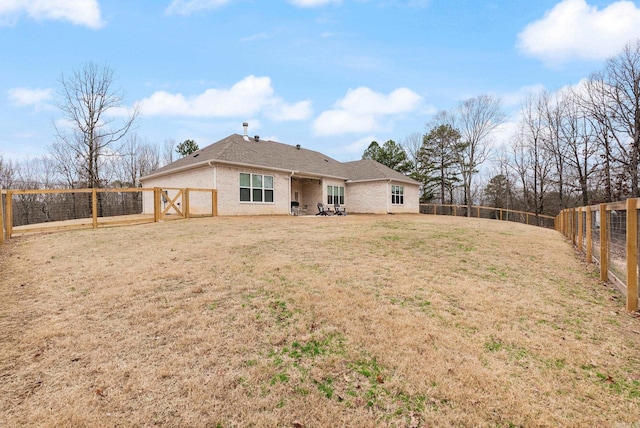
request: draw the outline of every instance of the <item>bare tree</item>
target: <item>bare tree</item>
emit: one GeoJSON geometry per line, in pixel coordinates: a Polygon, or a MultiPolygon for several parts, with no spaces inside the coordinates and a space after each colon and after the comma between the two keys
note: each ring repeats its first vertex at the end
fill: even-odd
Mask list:
{"type": "Polygon", "coordinates": [[[526,186],[534,192],[532,200],[536,222],[540,221],[538,215],[544,212],[545,194],[549,185],[549,178],[551,171],[550,165],[552,156],[545,146],[544,141],[545,134],[548,130],[545,114],[547,98],[545,93],[529,94],[523,105],[521,112],[520,136],[521,146],[522,156],[520,156],[522,163],[517,166],[523,181],[527,180],[526,175],[530,170],[532,176],[526,186]]]}
{"type": "Polygon", "coordinates": [[[15,163],[10,160],[5,160],[0,154],[0,189],[10,189],[14,186],[16,174],[16,167],[15,163]]]}
{"type": "Polygon", "coordinates": [[[605,95],[611,102],[607,104],[613,108],[613,116],[620,125],[609,131],[624,130],[630,141],[620,147],[625,153],[626,168],[630,179],[630,190],[633,197],[640,197],[640,191],[638,174],[640,141],[640,39],[626,45],[620,54],[607,60],[603,71],[604,84],[600,87],[605,91],[605,95]]]}
{"type": "Polygon", "coordinates": [[[177,142],[173,139],[166,139],[163,144],[162,149],[162,164],[165,165],[172,163],[174,161],[174,157],[176,153],[177,142]]]}
{"type": "MultiPolygon", "coordinates": [[[[518,183],[518,178],[513,174],[516,172],[515,157],[516,151],[514,147],[517,136],[511,136],[509,142],[496,149],[496,156],[494,156],[490,173],[491,178],[488,182],[487,185],[498,176],[504,177],[506,192],[505,205],[507,209],[517,210],[522,208],[518,202],[522,198],[517,187],[518,183]]],[[[485,201],[487,197],[486,187],[483,190],[485,201]]],[[[510,217],[507,212],[507,219],[510,217]]]]}
{"type": "Polygon", "coordinates": [[[401,145],[404,149],[410,162],[413,164],[414,168],[417,168],[418,157],[418,153],[422,145],[423,139],[423,135],[418,132],[413,132],[408,135],[401,140],[401,145]]]}
{"type": "Polygon", "coordinates": [[[81,159],[76,155],[76,151],[70,146],[60,142],[54,142],[49,148],[50,157],[56,162],[54,167],[59,177],[61,182],[65,183],[65,186],[69,188],[75,188],[82,187],[81,178],[82,174],[81,159]]]}
{"type": "Polygon", "coordinates": [[[511,161],[510,166],[516,175],[522,188],[522,210],[528,212],[530,208],[530,187],[528,173],[532,169],[530,153],[521,132],[513,136],[514,143],[510,146],[511,151],[510,156],[511,161]]]}
{"type": "Polygon", "coordinates": [[[139,136],[135,133],[129,135],[121,150],[118,165],[118,173],[120,184],[125,187],[138,187],[140,184],[140,178],[158,168],[160,161],[157,147],[152,145],[145,141],[141,140],[139,136]]]}
{"type": "MultiPolygon", "coordinates": [[[[558,107],[561,111],[560,115],[559,138],[560,145],[564,146],[563,155],[570,176],[567,183],[570,188],[576,188],[581,195],[582,205],[589,205],[589,199],[590,181],[596,170],[597,164],[595,157],[598,149],[596,140],[594,136],[594,129],[586,116],[587,112],[581,106],[579,100],[574,91],[565,91],[562,95],[562,100],[558,107]]],[[[560,210],[566,207],[561,199],[560,210]]],[[[562,186],[559,191],[563,190],[562,186]]]]}
{"type": "MultiPolygon", "coordinates": [[[[535,114],[540,118],[542,150],[547,152],[549,156],[553,161],[554,175],[557,193],[557,204],[559,209],[565,208],[565,179],[566,169],[567,147],[563,132],[563,128],[565,117],[565,99],[561,93],[557,92],[551,94],[545,91],[536,94],[536,104],[535,108],[539,111],[535,114]]],[[[543,200],[545,195],[540,195],[543,200]]]]}
{"type": "Polygon", "coordinates": [[[83,180],[89,188],[103,187],[106,180],[101,168],[106,163],[104,158],[118,151],[114,144],[122,139],[131,128],[140,112],[136,106],[121,121],[116,118],[121,115],[122,109],[123,94],[113,88],[113,70],[106,65],[98,65],[94,63],[88,63],[68,77],[62,75],[60,79],[61,89],[59,106],[64,116],[64,124],[55,124],[58,143],[71,150],[77,163],[73,168],[78,168],[83,180]]]}
{"type": "Polygon", "coordinates": [[[595,171],[600,173],[602,182],[604,186],[604,195],[603,202],[613,202],[613,163],[617,162],[618,157],[615,153],[615,148],[620,146],[618,139],[620,133],[615,131],[614,120],[615,116],[612,101],[607,96],[608,90],[601,74],[593,74],[586,80],[582,91],[574,91],[575,98],[579,104],[585,115],[585,119],[589,121],[599,152],[599,168],[595,171]]]}
{"type": "Polygon", "coordinates": [[[471,193],[473,176],[478,172],[478,167],[486,161],[490,154],[489,138],[493,131],[503,122],[504,118],[499,99],[485,94],[463,101],[459,106],[456,112],[455,127],[459,130],[462,137],[461,141],[467,146],[461,151],[458,160],[463,182],[465,204],[468,206],[466,215],[471,216],[472,197],[471,193]]]}

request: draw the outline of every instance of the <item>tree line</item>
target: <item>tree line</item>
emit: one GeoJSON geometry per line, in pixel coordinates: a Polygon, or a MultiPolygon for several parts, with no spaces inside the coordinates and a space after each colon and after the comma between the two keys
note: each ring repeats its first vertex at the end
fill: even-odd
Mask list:
{"type": "Polygon", "coordinates": [[[489,95],[480,95],[464,101],[452,110],[439,112],[426,126],[424,133],[412,133],[400,143],[390,140],[381,145],[374,141],[364,152],[363,158],[372,158],[412,177],[421,183],[421,201],[426,202],[469,205],[480,204],[555,216],[563,208],[622,200],[631,197],[640,197],[639,168],[640,156],[640,39],[626,45],[621,52],[605,61],[601,69],[593,73],[577,85],[552,92],[543,90],[528,94],[522,102],[518,113],[513,132],[500,142],[495,141],[496,132],[506,122],[499,98],[489,95]],[[482,171],[485,179],[477,180],[482,171]]]}
{"type": "MultiPolygon", "coordinates": [[[[605,61],[601,68],[576,85],[552,92],[544,90],[528,94],[522,102],[516,118],[509,121],[513,126],[511,134],[504,135],[506,117],[499,98],[488,94],[479,95],[462,101],[453,109],[438,112],[425,126],[425,132],[412,132],[399,143],[392,140],[380,144],[374,140],[364,152],[363,158],[374,159],[415,179],[421,184],[421,201],[446,204],[485,205],[555,216],[563,208],[640,197],[639,167],[640,157],[640,40],[625,45],[621,52],[605,61]],[[497,141],[497,131],[502,131],[502,140],[497,141]]],[[[123,114],[122,93],[113,87],[113,70],[107,66],[89,63],[71,75],[60,78],[59,108],[64,118],[55,127],[55,138],[47,156],[16,162],[0,157],[0,187],[17,189],[66,188],[138,187],[140,178],[158,168],[198,149],[197,143],[190,139],[180,144],[168,139],[162,145],[154,144],[139,136],[134,131],[139,112],[136,106],[123,114]]]]}

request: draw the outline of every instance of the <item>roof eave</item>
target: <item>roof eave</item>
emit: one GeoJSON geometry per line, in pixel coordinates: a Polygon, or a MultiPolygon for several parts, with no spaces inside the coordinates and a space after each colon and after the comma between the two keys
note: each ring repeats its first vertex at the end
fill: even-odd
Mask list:
{"type": "Polygon", "coordinates": [[[392,181],[415,185],[419,185],[420,184],[416,181],[410,178],[405,180],[396,178],[381,177],[381,178],[364,179],[354,180],[347,180],[347,183],[361,183],[374,182],[383,181],[388,182],[392,181]]]}
{"type": "Polygon", "coordinates": [[[212,161],[207,160],[201,161],[196,163],[190,164],[160,172],[156,173],[152,173],[140,178],[140,181],[144,181],[148,179],[151,179],[175,173],[182,172],[187,170],[205,166],[208,164],[210,165],[212,161]]]}

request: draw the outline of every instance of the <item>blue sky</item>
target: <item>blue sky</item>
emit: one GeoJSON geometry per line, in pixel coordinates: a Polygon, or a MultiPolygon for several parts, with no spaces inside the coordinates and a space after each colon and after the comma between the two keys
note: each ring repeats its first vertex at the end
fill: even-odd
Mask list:
{"type": "MultiPolygon", "coordinates": [[[[616,54],[625,43],[640,37],[640,2],[585,0],[405,0],[89,0],[0,0],[0,155],[15,160],[40,157],[55,140],[53,124],[63,116],[55,105],[61,74],[68,76],[88,62],[105,63],[115,71],[114,87],[125,91],[124,107],[141,106],[141,113],[135,132],[142,138],[159,145],[168,139],[193,139],[202,147],[234,133],[242,133],[242,122],[249,121],[249,134],[320,151],[342,161],[358,159],[371,140],[401,142],[408,134],[425,131],[425,126],[436,111],[452,108],[463,99],[486,93],[501,97],[510,121],[527,91],[543,88],[553,91],[576,83],[601,68],[606,58],[616,54]]],[[[508,138],[508,122],[496,139],[508,138]]]]}

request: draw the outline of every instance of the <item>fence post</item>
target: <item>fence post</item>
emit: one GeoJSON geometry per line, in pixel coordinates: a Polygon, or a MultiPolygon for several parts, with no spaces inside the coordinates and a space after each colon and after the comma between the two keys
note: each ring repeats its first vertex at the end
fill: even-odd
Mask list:
{"type": "Polygon", "coordinates": [[[581,252],[583,251],[583,239],[584,231],[583,216],[582,212],[583,208],[582,207],[577,209],[578,221],[578,237],[577,242],[580,253],[581,252]]]}
{"type": "Polygon", "coordinates": [[[5,243],[4,242],[4,232],[5,228],[3,210],[4,205],[3,202],[3,193],[1,189],[0,190],[0,245],[5,243]]]}
{"type": "Polygon", "coordinates": [[[571,229],[571,237],[572,245],[576,245],[576,210],[577,209],[573,208],[570,211],[571,217],[571,221],[570,225],[571,229]]]}
{"type": "Polygon", "coordinates": [[[434,204],[434,215],[437,215],[437,206],[438,205],[434,204]]]}
{"type": "Polygon", "coordinates": [[[592,263],[592,212],[590,207],[586,207],[586,259],[587,263],[592,263]]]}
{"type": "Polygon", "coordinates": [[[500,221],[504,220],[503,219],[503,211],[502,209],[498,210],[500,211],[500,221]]]}
{"type": "Polygon", "coordinates": [[[453,215],[456,216],[457,216],[457,206],[455,205],[453,205],[453,215]]]}
{"type": "Polygon", "coordinates": [[[601,281],[606,282],[608,279],[608,241],[606,205],[605,203],[601,203],[599,207],[600,217],[600,277],[601,281]]]}
{"type": "Polygon", "coordinates": [[[92,189],[92,217],[93,229],[97,229],[97,191],[94,187],[94,189],[92,189]]]}
{"type": "Polygon", "coordinates": [[[6,225],[5,229],[6,233],[6,239],[10,239],[12,235],[13,220],[12,197],[12,191],[8,190],[6,193],[5,207],[6,211],[6,220],[5,218],[6,225]]]}
{"type": "Polygon", "coordinates": [[[626,244],[627,270],[626,274],[627,278],[627,285],[626,308],[629,311],[638,311],[638,273],[637,269],[638,263],[638,238],[637,199],[631,198],[627,200],[626,227],[626,244]]]}
{"type": "Polygon", "coordinates": [[[190,219],[189,212],[189,189],[184,187],[183,192],[183,202],[184,218],[188,219],[189,217],[190,219]]]}
{"type": "Polygon", "coordinates": [[[478,205],[477,210],[477,218],[480,218],[480,208],[478,205]]]}
{"type": "Polygon", "coordinates": [[[212,191],[212,214],[213,216],[217,216],[217,190],[215,189],[213,190],[212,191]]]}
{"type": "Polygon", "coordinates": [[[160,206],[160,188],[156,187],[154,187],[153,207],[154,215],[154,222],[158,222],[159,220],[160,206]]]}

